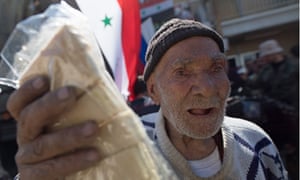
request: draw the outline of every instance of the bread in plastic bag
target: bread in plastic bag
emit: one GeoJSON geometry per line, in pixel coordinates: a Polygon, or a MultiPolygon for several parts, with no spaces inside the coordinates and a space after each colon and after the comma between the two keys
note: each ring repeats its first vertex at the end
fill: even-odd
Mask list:
{"type": "Polygon", "coordinates": [[[91,145],[98,148],[104,158],[95,166],[86,170],[81,171],[66,178],[72,180],[89,180],[102,179],[106,180],[129,179],[134,179],[141,180],[145,179],[162,180],[177,179],[175,174],[154,144],[149,138],[138,116],[129,108],[106,69],[96,41],[91,30],[87,20],[80,12],[72,8],[65,3],[50,6],[44,13],[33,16],[19,23],[10,37],[2,52],[2,57],[8,65],[12,68],[12,72],[20,84],[35,75],[42,74],[49,76],[51,84],[51,91],[63,86],[70,85],[77,87],[78,91],[78,101],[73,109],[65,113],[60,117],[59,121],[47,130],[52,131],[92,119],[96,120],[100,128],[100,134],[95,143],[91,145]]]}

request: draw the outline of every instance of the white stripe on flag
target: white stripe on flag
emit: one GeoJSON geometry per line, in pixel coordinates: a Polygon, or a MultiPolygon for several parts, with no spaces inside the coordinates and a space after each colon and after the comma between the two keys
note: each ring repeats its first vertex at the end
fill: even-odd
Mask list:
{"type": "Polygon", "coordinates": [[[87,16],[90,22],[91,26],[94,31],[97,40],[112,70],[117,86],[121,92],[123,96],[127,97],[129,93],[128,92],[128,79],[125,62],[124,61],[124,55],[122,51],[122,12],[117,0],[98,1],[92,0],[76,0],[78,5],[83,13],[87,16]]]}

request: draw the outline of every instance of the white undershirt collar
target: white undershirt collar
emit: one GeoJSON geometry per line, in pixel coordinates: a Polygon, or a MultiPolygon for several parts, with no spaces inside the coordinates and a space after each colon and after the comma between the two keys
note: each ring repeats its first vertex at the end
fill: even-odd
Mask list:
{"type": "Polygon", "coordinates": [[[192,160],[188,161],[189,164],[192,170],[197,176],[202,177],[210,177],[217,173],[221,168],[221,160],[220,160],[218,148],[216,147],[214,151],[208,156],[200,160],[192,160]]]}

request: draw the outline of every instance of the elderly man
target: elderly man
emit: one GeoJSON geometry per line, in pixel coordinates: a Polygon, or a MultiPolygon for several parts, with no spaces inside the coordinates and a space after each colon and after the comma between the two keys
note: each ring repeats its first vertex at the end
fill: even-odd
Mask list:
{"type": "MultiPolygon", "coordinates": [[[[147,61],[144,76],[150,96],[161,108],[158,114],[151,114],[145,117],[147,130],[163,154],[181,179],[287,179],[287,174],[276,148],[267,134],[257,126],[244,120],[224,117],[226,101],[230,91],[230,84],[226,74],[226,59],[224,55],[224,46],[221,36],[213,30],[195,21],[174,19],[169,21],[159,29],[150,42],[146,57],[147,61]]],[[[9,109],[16,119],[25,119],[19,127],[18,134],[20,150],[16,158],[22,180],[46,179],[65,176],[71,173],[87,167],[98,161],[101,156],[95,149],[87,149],[75,153],[68,150],[72,149],[79,149],[87,143],[86,138],[90,141],[95,139],[99,130],[95,123],[89,122],[46,135],[42,127],[76,102],[74,92],[69,86],[54,92],[48,92],[49,84],[45,78],[40,77],[30,80],[12,95],[9,102],[9,109]],[[41,109],[49,109],[38,113],[39,117],[35,117],[35,112],[41,109]],[[51,151],[43,148],[43,147],[51,145],[51,151]],[[63,137],[65,142],[60,142],[63,137]],[[46,152],[40,152],[41,148],[46,152]]]]}
{"type": "Polygon", "coordinates": [[[247,121],[224,116],[225,112],[226,100],[230,91],[230,84],[226,72],[226,59],[224,55],[224,46],[221,36],[213,30],[195,21],[172,19],[159,29],[150,43],[146,56],[147,64],[145,68],[144,79],[147,84],[149,94],[152,98],[161,108],[159,113],[147,115],[143,119],[148,122],[148,133],[158,145],[165,157],[169,160],[180,177],[190,179],[199,179],[203,178],[220,179],[287,179],[286,173],[276,148],[272,141],[262,129],[247,121]]]}

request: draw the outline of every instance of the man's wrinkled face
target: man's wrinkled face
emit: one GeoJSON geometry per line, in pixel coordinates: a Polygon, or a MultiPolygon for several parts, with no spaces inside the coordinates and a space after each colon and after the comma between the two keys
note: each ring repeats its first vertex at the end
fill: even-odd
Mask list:
{"type": "Polygon", "coordinates": [[[174,45],[164,54],[159,63],[147,82],[149,92],[154,101],[161,106],[162,112],[167,121],[167,126],[171,125],[181,134],[197,139],[203,139],[211,137],[217,133],[222,123],[225,112],[226,100],[230,91],[230,84],[225,70],[226,64],[226,60],[224,54],[220,52],[216,42],[209,38],[205,37],[192,37],[179,42],[174,45]]]}

